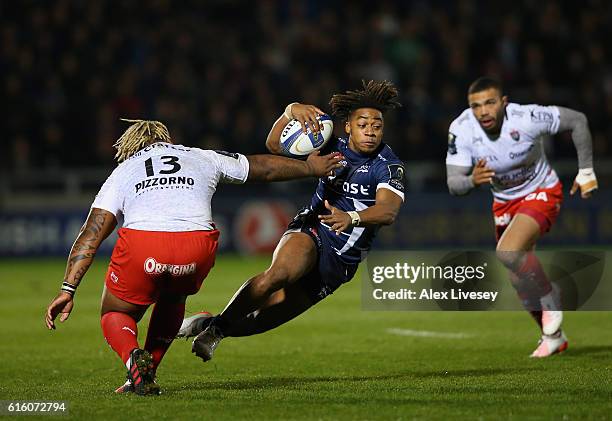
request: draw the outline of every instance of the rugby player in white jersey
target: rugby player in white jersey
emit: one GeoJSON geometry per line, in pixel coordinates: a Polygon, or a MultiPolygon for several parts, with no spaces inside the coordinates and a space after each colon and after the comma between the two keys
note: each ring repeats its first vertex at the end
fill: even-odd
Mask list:
{"type": "Polygon", "coordinates": [[[240,154],[205,150],[173,144],[167,129],[162,123],[154,121],[128,120],[133,123],[115,144],[119,164],[106,181],[93,202],[88,218],[77,237],[69,255],[64,281],[60,291],[47,308],[46,323],[48,329],[55,329],[54,321],[59,314],[62,322],[67,320],[73,308],[76,289],[90,266],[98,248],[119,222],[123,220],[107,272],[101,306],[101,325],[106,340],[127,367],[127,382],[115,392],[134,392],[141,395],[159,394],[159,387],[155,381],[156,370],[178,331],[184,315],[186,297],[197,292],[214,263],[219,233],[216,229],[211,214],[211,199],[219,183],[243,183],[247,181],[279,181],[308,177],[321,177],[340,167],[341,155],[336,153],[325,156],[312,155],[305,161],[270,155],[245,156],[240,154]],[[137,323],[151,304],[155,304],[150,320],[145,345],[142,349],[137,342],[137,323]]]}
{"type": "Polygon", "coordinates": [[[578,155],[578,174],[570,191],[571,196],[580,189],[582,198],[587,199],[598,186],[593,167],[591,135],[585,115],[577,111],[558,106],[522,105],[508,102],[499,81],[486,77],[481,77],[472,83],[468,90],[468,108],[452,122],[449,129],[446,163],[448,188],[452,195],[463,195],[480,185],[489,184],[493,195],[493,209],[497,240],[497,256],[509,270],[512,283],[524,305],[540,326],[542,335],[538,346],[531,357],[547,357],[567,349],[567,339],[561,328],[562,315],[559,292],[549,281],[533,251],[538,239],[550,230],[558,214],[563,198],[562,186],[556,174],[547,161],[542,142],[548,136],[569,130],[578,155]]]}

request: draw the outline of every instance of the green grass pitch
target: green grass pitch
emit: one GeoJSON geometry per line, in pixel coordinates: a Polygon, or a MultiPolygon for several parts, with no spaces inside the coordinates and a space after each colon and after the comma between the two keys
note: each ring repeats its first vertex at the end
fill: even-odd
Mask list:
{"type": "MultiPolygon", "coordinates": [[[[112,391],[124,381],[125,372],[119,359],[104,342],[99,323],[99,301],[107,260],[101,257],[92,267],[78,292],[72,317],[52,333],[44,328],[44,309],[58,289],[65,264],[59,260],[0,260],[0,400],[69,400],[70,417],[96,419],[441,419],[451,416],[474,419],[541,419],[582,418],[603,419],[612,417],[612,314],[604,312],[566,313],[565,328],[571,344],[567,353],[544,360],[532,360],[527,357],[537,344],[538,332],[526,312],[461,313],[425,312],[362,312],[358,278],[299,318],[271,332],[247,338],[229,338],[220,345],[213,360],[205,364],[190,353],[190,342],[175,341],[157,374],[163,393],[160,397],[117,396],[112,391]],[[387,331],[394,328],[465,334],[465,338],[400,337],[387,331]]],[[[221,255],[201,291],[187,302],[188,314],[203,309],[218,312],[245,279],[266,267],[269,258],[243,259],[221,255]]],[[[142,342],[146,332],[147,315],[139,327],[142,342]]]]}

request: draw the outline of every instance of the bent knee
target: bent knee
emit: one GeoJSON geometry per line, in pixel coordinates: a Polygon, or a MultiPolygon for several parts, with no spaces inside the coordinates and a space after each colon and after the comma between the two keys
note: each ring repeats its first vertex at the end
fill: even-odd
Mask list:
{"type": "Polygon", "coordinates": [[[284,268],[272,267],[267,270],[264,273],[254,280],[254,287],[259,290],[263,292],[268,292],[270,293],[282,288],[289,284],[291,280],[291,275],[290,271],[284,268]]]}
{"type": "Polygon", "coordinates": [[[496,251],[496,257],[503,265],[509,269],[513,270],[517,270],[521,266],[523,259],[526,253],[525,251],[514,251],[500,250],[499,247],[496,251]]]}

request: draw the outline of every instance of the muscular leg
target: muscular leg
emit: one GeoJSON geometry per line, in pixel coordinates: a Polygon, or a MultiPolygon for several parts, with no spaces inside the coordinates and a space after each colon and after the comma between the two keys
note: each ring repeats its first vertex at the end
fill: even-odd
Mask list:
{"type": "Polygon", "coordinates": [[[513,219],[498,242],[497,249],[497,255],[500,260],[510,271],[512,283],[523,303],[532,316],[541,327],[540,298],[551,291],[551,285],[538,260],[533,252],[536,242],[540,236],[540,227],[536,220],[525,214],[518,213],[513,219]]]}
{"type": "MultiPolygon", "coordinates": [[[[234,325],[246,318],[251,313],[261,308],[271,297],[274,293],[296,282],[310,271],[317,262],[317,254],[315,245],[312,239],[305,233],[298,232],[285,235],[279,243],[274,253],[271,265],[266,271],[248,280],[234,296],[223,311],[215,319],[215,324],[223,332],[231,332],[234,325]]],[[[275,300],[281,297],[279,292],[275,300]]],[[[295,317],[298,313],[289,318],[295,317]]]]}
{"type": "Polygon", "coordinates": [[[313,301],[304,290],[299,283],[304,280],[300,280],[292,284],[273,293],[263,305],[257,310],[247,315],[248,316],[235,323],[225,333],[226,336],[231,336],[235,337],[246,336],[262,333],[277,327],[285,323],[303,313],[313,305],[313,301]]]}
{"type": "Polygon", "coordinates": [[[145,313],[148,306],[133,304],[122,300],[116,297],[105,287],[102,294],[101,311],[101,325],[105,338],[111,347],[119,356],[125,365],[129,359],[131,351],[139,347],[137,340],[137,323],[145,313]]]}
{"type": "Polygon", "coordinates": [[[179,329],[185,312],[185,304],[186,296],[182,295],[170,294],[162,292],[153,309],[148,327],[147,336],[144,349],[148,351],[152,356],[155,369],[159,366],[163,357],[169,348],[179,329]]]}

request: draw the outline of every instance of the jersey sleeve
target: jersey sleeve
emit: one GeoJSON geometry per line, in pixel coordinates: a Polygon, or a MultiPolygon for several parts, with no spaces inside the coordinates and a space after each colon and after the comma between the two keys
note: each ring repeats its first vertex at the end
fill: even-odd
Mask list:
{"type": "Polygon", "coordinates": [[[117,167],[111,174],[100,189],[93,202],[90,208],[97,208],[105,210],[113,214],[118,220],[123,213],[124,193],[121,187],[120,180],[121,180],[119,167],[117,167]]]}
{"type": "Polygon", "coordinates": [[[376,166],[375,174],[376,186],[376,191],[382,188],[387,189],[396,194],[404,201],[405,183],[405,169],[401,161],[387,161],[389,162],[384,162],[380,165],[376,166]]]}
{"type": "Polygon", "coordinates": [[[470,167],[473,165],[472,158],[472,154],[469,141],[470,141],[469,136],[465,129],[460,126],[455,120],[449,127],[448,140],[448,146],[446,158],[446,164],[459,166],[470,167]]]}
{"type": "Polygon", "coordinates": [[[534,104],[529,106],[529,116],[531,124],[536,136],[548,134],[553,135],[558,132],[560,124],[560,113],[558,107],[554,106],[543,106],[534,104]]]}
{"type": "Polygon", "coordinates": [[[239,184],[245,183],[248,177],[249,171],[249,162],[246,156],[238,153],[233,153],[222,151],[214,151],[214,158],[216,166],[220,176],[220,182],[226,183],[239,184]]]}

